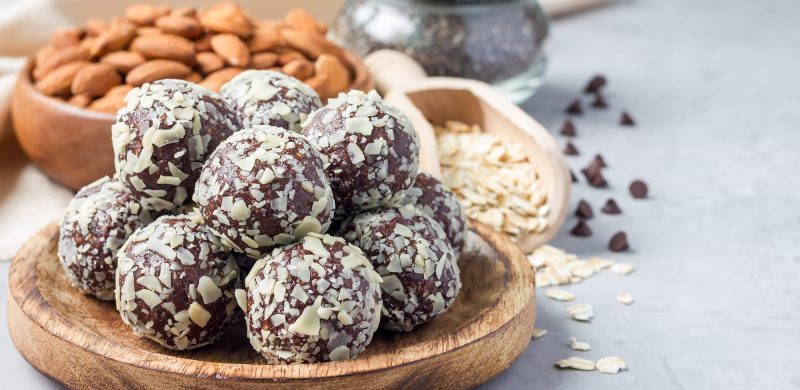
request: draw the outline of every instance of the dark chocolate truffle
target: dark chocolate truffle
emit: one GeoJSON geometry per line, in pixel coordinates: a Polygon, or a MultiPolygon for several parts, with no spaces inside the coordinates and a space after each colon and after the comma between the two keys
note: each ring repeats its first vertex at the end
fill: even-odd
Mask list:
{"type": "Polygon", "coordinates": [[[70,202],[61,221],[58,255],[70,283],[84,293],[93,295],[100,299],[107,300],[114,300],[114,277],[117,263],[116,254],[132,233],[144,223],[149,222],[149,217],[130,193],[119,181],[104,177],[80,189],[70,202]]]}
{"type": "Polygon", "coordinates": [[[146,227],[138,230],[130,237],[118,254],[118,266],[116,278],[116,293],[117,307],[124,323],[131,327],[136,334],[153,340],[167,348],[177,350],[191,349],[212,343],[221,336],[223,330],[236,316],[235,289],[241,286],[239,269],[229,249],[205,228],[198,214],[177,216],[162,216],[146,227]]]}
{"type": "Polygon", "coordinates": [[[237,290],[236,297],[245,312],[248,336],[252,346],[271,364],[307,363],[353,359],[369,344],[380,321],[381,297],[380,278],[360,249],[338,237],[310,233],[301,241],[289,246],[275,249],[272,254],[256,262],[246,279],[246,290],[237,290]]]}
{"type": "Polygon", "coordinates": [[[454,194],[436,178],[421,171],[417,176],[414,185],[408,190],[401,204],[411,204],[436,221],[443,229],[456,255],[460,253],[464,246],[467,223],[466,216],[461,205],[454,194]]]}
{"type": "Polygon", "coordinates": [[[383,101],[376,91],[372,91],[368,94],[354,90],[328,101],[327,105],[310,116],[303,127],[303,133],[318,146],[325,160],[325,170],[331,182],[337,206],[337,215],[352,213],[399,201],[406,189],[410,188],[417,174],[419,165],[419,140],[417,132],[404,114],[383,101]]]}
{"type": "Polygon", "coordinates": [[[207,225],[221,238],[238,252],[257,259],[268,253],[271,247],[291,243],[311,232],[318,233],[326,232],[333,217],[334,199],[319,153],[302,135],[272,126],[261,125],[239,131],[220,144],[204,166],[197,184],[194,199],[207,225]]]}
{"type": "Polygon", "coordinates": [[[243,127],[247,128],[257,125],[270,125],[297,132],[301,131],[301,125],[306,119],[308,115],[322,106],[319,96],[312,88],[295,78],[282,73],[266,70],[249,70],[239,74],[230,81],[222,86],[220,94],[228,105],[235,111],[243,127]]]}
{"type": "Polygon", "coordinates": [[[395,331],[410,331],[415,327],[446,311],[455,299],[461,285],[457,260],[444,232],[434,220],[410,205],[397,208],[383,208],[358,215],[349,224],[345,238],[361,248],[370,260],[383,281],[381,285],[383,292],[383,327],[395,331]]]}
{"type": "Polygon", "coordinates": [[[126,97],[126,105],[118,111],[116,122],[112,127],[112,138],[115,156],[115,165],[119,180],[129,188],[145,209],[158,211],[174,209],[190,200],[198,175],[206,158],[220,142],[240,128],[238,119],[217,94],[203,87],[181,80],[166,79],[143,85],[130,91],[126,97]]]}

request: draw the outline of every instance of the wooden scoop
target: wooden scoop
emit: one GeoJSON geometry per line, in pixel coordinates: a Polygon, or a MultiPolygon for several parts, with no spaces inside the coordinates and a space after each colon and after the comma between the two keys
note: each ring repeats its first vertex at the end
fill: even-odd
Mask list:
{"type": "Polygon", "coordinates": [[[547,202],[552,211],[546,216],[549,226],[544,232],[521,237],[516,242],[527,253],[547,243],[558,231],[565,219],[570,196],[571,176],[561,151],[554,139],[538,122],[487,84],[479,81],[447,77],[428,77],[419,64],[405,54],[390,50],[380,50],[369,55],[364,61],[384,99],[404,111],[418,131],[421,142],[421,170],[441,178],[441,174],[434,130],[431,122],[439,124],[452,120],[479,125],[482,129],[523,147],[530,161],[536,168],[542,184],[547,192],[547,202]]]}

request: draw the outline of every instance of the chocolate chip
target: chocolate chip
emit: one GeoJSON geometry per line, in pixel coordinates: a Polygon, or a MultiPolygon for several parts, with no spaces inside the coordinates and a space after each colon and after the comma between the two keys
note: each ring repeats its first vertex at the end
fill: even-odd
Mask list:
{"type": "Polygon", "coordinates": [[[570,234],[574,236],[581,237],[587,237],[592,235],[592,232],[589,226],[583,220],[579,220],[577,224],[570,230],[570,234]]]}
{"type": "Polygon", "coordinates": [[[588,83],[584,89],[584,93],[596,93],[600,91],[602,87],[606,85],[606,78],[601,75],[595,75],[588,83]]]}
{"type": "Polygon", "coordinates": [[[635,126],[635,122],[631,115],[626,111],[623,111],[620,118],[620,124],[624,126],[635,126]]]}
{"type": "Polygon", "coordinates": [[[629,249],[629,246],[627,238],[626,233],[622,231],[619,231],[612,236],[610,240],[608,248],[612,251],[616,252],[620,252],[629,249]]]}
{"type": "Polygon", "coordinates": [[[604,159],[600,154],[596,154],[593,160],[592,164],[594,164],[602,168],[606,168],[608,166],[607,165],[604,159]]]}
{"type": "Polygon", "coordinates": [[[646,184],[641,180],[635,180],[629,185],[629,190],[632,196],[636,199],[642,199],[647,197],[648,193],[648,188],[646,184]]]}
{"type": "Polygon", "coordinates": [[[584,219],[589,219],[593,218],[593,211],[589,203],[582,199],[579,202],[575,211],[575,216],[584,219]]]}
{"type": "Polygon", "coordinates": [[[569,105],[566,110],[567,113],[570,114],[578,115],[582,114],[583,110],[580,102],[578,99],[574,99],[569,105]]]}
{"type": "Polygon", "coordinates": [[[613,215],[620,214],[623,212],[622,211],[617,204],[612,198],[609,198],[604,206],[603,205],[602,212],[603,212],[607,214],[611,214],[613,215]]]}
{"type": "Polygon", "coordinates": [[[607,187],[607,183],[603,175],[602,176],[602,172],[598,171],[597,173],[590,178],[587,178],[591,186],[597,188],[602,188],[607,187]]]}
{"type": "Polygon", "coordinates": [[[567,155],[571,156],[575,156],[579,155],[579,152],[575,146],[569,142],[567,142],[564,149],[564,154],[567,155]]]}
{"type": "Polygon", "coordinates": [[[576,176],[572,170],[570,168],[570,172],[572,183],[577,183],[578,181],[577,177],[576,176]]]}
{"type": "Polygon", "coordinates": [[[566,120],[563,124],[560,130],[560,134],[565,136],[572,137],[576,136],[576,130],[574,125],[570,120],[566,120]]]}
{"type": "Polygon", "coordinates": [[[597,93],[594,100],[591,105],[595,108],[602,109],[608,108],[608,104],[600,93],[597,93]]]}

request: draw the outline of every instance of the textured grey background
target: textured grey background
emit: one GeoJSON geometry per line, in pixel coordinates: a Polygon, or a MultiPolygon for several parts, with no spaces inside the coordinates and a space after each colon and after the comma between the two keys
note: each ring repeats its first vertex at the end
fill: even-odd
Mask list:
{"type": "MultiPolygon", "coordinates": [[[[582,255],[602,255],[637,264],[637,272],[627,277],[600,275],[567,289],[594,306],[596,316],[590,325],[569,320],[564,310],[567,305],[540,297],[537,326],[550,330],[547,336],[530,344],[522,357],[507,371],[484,386],[488,389],[515,388],[557,389],[730,388],[800,389],[800,295],[795,285],[800,277],[800,125],[800,2],[793,0],[641,0],[628,2],[554,23],[549,48],[551,60],[545,86],[524,108],[550,129],[557,129],[564,117],[561,111],[594,72],[604,72],[611,80],[606,93],[612,107],[604,112],[591,111],[575,120],[579,133],[575,143],[583,156],[568,159],[573,167],[583,167],[594,152],[601,151],[609,163],[607,190],[595,190],[576,184],[573,199],[586,198],[597,209],[608,196],[615,196],[625,213],[619,216],[600,215],[590,222],[596,236],[583,240],[561,233],[554,243],[582,255]],[[594,358],[618,354],[628,361],[630,370],[616,375],[556,370],[553,361],[572,355],[594,358]],[[608,237],[619,228],[628,231],[633,251],[620,255],[605,252],[608,237]],[[635,202],[626,193],[627,182],[636,177],[647,179],[653,198],[635,202]],[[615,125],[620,108],[628,108],[640,124],[633,130],[615,125]],[[592,344],[591,352],[572,352],[565,343],[573,335],[592,344]],[[637,300],[630,308],[615,302],[616,293],[629,290],[637,300]]],[[[0,375],[4,388],[38,388],[55,386],[25,363],[9,340],[5,318],[0,318],[0,375]]],[[[5,317],[8,263],[0,264],[0,317],[5,317]]]]}

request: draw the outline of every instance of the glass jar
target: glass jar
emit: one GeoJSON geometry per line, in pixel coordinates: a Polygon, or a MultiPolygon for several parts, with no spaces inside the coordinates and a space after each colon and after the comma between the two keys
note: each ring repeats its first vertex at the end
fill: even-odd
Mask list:
{"type": "Polygon", "coordinates": [[[333,41],[362,56],[379,49],[392,49],[402,51],[417,60],[430,76],[449,76],[476,79],[490,83],[518,104],[530,97],[540,85],[546,62],[542,47],[548,32],[548,18],[536,0],[348,0],[331,26],[329,35],[333,41]]]}

